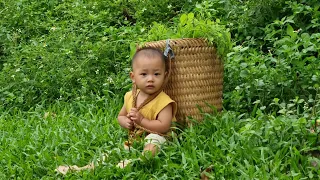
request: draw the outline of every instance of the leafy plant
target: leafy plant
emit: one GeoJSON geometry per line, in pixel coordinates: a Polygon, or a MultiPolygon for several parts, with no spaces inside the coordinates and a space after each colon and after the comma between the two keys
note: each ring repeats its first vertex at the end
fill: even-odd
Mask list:
{"type": "MultiPolygon", "coordinates": [[[[297,97],[303,99],[310,106],[314,106],[313,100],[317,95],[317,88],[319,85],[318,77],[319,75],[318,70],[320,66],[318,59],[319,57],[319,43],[316,39],[319,37],[318,33],[312,33],[303,27],[297,27],[298,23],[295,24],[296,14],[287,14],[289,15],[271,23],[264,28],[265,36],[263,37],[265,45],[258,49],[254,48],[258,45],[257,39],[253,37],[249,37],[240,45],[235,47],[232,52],[228,55],[228,59],[225,64],[225,106],[228,110],[229,108],[244,112],[253,110],[255,101],[259,100],[262,106],[266,107],[266,111],[273,112],[275,109],[270,110],[268,107],[274,98],[280,99],[286,102],[292,101],[297,97]]],[[[300,4],[302,10],[306,5],[300,4]]],[[[317,26],[317,21],[313,21],[316,28],[317,26]]],[[[308,9],[313,13],[314,9],[306,8],[308,9]]]]}
{"type": "Polygon", "coordinates": [[[192,12],[188,14],[183,14],[179,17],[179,21],[176,27],[174,26],[170,26],[168,27],[165,25],[157,23],[154,23],[152,28],[149,31],[146,38],[147,41],[152,41],[169,39],[186,38],[204,38],[208,40],[208,42],[216,46],[218,51],[218,56],[219,54],[221,58],[225,58],[228,52],[231,50],[232,46],[231,37],[228,29],[223,25],[219,24],[221,20],[217,19],[214,22],[208,19],[204,19],[200,16],[196,17],[192,12]]]}

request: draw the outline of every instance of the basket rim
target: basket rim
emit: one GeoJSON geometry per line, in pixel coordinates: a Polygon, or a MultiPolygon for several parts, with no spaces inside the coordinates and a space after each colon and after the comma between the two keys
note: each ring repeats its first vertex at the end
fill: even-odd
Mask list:
{"type": "Polygon", "coordinates": [[[167,40],[169,40],[171,48],[176,47],[211,47],[215,49],[217,49],[217,48],[214,44],[210,44],[208,40],[205,38],[177,38],[175,39],[168,39],[164,40],[152,41],[137,43],[136,48],[137,49],[139,49],[148,46],[154,46],[164,48],[166,44],[167,40]]]}

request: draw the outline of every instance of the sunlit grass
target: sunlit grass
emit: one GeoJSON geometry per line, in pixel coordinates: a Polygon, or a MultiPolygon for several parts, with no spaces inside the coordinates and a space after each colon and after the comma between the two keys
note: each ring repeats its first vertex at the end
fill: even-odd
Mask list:
{"type": "Polygon", "coordinates": [[[205,174],[211,178],[242,179],[272,179],[277,177],[283,179],[301,178],[305,177],[316,178],[319,170],[312,166],[310,162],[313,158],[309,154],[303,153],[312,144],[308,140],[307,122],[300,118],[295,117],[287,118],[261,114],[254,118],[250,118],[249,115],[239,115],[234,112],[224,112],[215,116],[206,113],[204,123],[196,124],[179,132],[177,136],[168,143],[156,157],[135,161],[125,169],[119,169],[115,166],[121,159],[138,159],[141,155],[142,145],[136,144],[136,149],[130,153],[124,150],[122,145],[126,138],[126,131],[120,128],[116,120],[117,115],[122,103],[122,97],[101,99],[98,103],[85,103],[81,102],[65,103],[58,103],[46,108],[39,106],[27,112],[15,111],[8,113],[3,113],[0,117],[1,140],[0,153],[1,159],[0,177],[5,179],[9,178],[36,179],[40,178],[51,179],[64,178],[54,170],[57,166],[66,164],[82,166],[92,161],[97,162],[102,153],[108,153],[109,157],[93,170],[69,173],[64,177],[69,178],[99,179],[103,178],[110,179],[132,178],[137,179],[199,179],[201,172],[211,165],[213,170],[205,174]]]}

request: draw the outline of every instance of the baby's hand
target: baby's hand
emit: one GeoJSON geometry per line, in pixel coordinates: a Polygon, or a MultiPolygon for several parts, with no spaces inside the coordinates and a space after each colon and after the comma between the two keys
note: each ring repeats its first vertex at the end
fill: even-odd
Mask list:
{"type": "Polygon", "coordinates": [[[123,127],[130,130],[134,128],[133,127],[134,125],[132,120],[127,116],[128,117],[124,120],[123,125],[123,127]]]}
{"type": "Polygon", "coordinates": [[[136,108],[132,108],[128,114],[128,116],[131,120],[140,125],[141,122],[144,117],[143,116],[136,108]]]}

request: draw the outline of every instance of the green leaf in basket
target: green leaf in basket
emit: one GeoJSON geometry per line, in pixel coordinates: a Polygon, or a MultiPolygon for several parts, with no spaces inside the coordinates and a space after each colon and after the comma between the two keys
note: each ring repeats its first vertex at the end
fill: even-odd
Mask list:
{"type": "Polygon", "coordinates": [[[189,13],[188,16],[188,21],[191,22],[194,18],[194,13],[189,13]]]}
{"type": "Polygon", "coordinates": [[[187,23],[188,16],[186,14],[182,14],[184,15],[181,15],[180,20],[180,25],[183,26],[187,23]]]}

